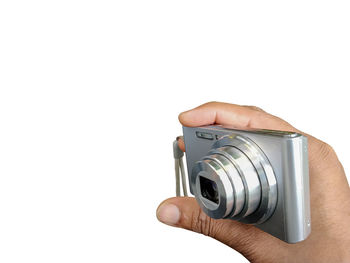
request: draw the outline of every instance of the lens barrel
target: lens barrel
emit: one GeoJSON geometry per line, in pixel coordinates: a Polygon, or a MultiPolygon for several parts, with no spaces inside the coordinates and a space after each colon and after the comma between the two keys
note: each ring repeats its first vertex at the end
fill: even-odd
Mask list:
{"type": "Polygon", "coordinates": [[[277,185],[275,176],[271,165],[265,154],[262,151],[253,141],[241,135],[233,135],[223,137],[214,144],[212,150],[198,162],[196,164],[193,169],[191,179],[194,186],[194,193],[197,200],[203,210],[212,218],[229,218],[241,221],[246,223],[257,224],[264,222],[271,216],[275,208],[277,201],[277,185]]]}

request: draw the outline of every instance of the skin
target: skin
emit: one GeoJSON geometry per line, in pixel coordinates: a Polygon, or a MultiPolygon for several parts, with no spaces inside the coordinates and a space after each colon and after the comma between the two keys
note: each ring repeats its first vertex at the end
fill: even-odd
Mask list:
{"type": "MultiPolygon", "coordinates": [[[[296,244],[288,244],[264,232],[253,226],[226,219],[215,220],[207,216],[201,209],[193,197],[177,197],[168,199],[162,202],[157,210],[157,218],[162,222],[168,225],[186,229],[209,236],[229,246],[239,252],[251,262],[350,262],[350,190],[343,168],[331,146],[313,137],[298,130],[285,121],[254,106],[244,106],[215,102],[210,102],[180,114],[179,119],[182,125],[193,127],[214,124],[230,125],[240,129],[259,128],[299,132],[308,137],[310,180],[310,188],[312,227],[311,235],[305,240],[296,244]]],[[[185,150],[184,142],[180,141],[180,147],[185,150]]]]}

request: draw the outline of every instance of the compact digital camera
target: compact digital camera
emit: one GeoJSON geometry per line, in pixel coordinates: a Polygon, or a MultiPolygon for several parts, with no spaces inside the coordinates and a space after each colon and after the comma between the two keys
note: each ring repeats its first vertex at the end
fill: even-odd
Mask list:
{"type": "Polygon", "coordinates": [[[209,216],[216,219],[223,218],[237,220],[241,222],[254,225],[264,231],[288,243],[295,243],[306,239],[311,230],[310,214],[308,161],[307,138],[300,134],[292,132],[268,130],[239,130],[221,126],[206,126],[204,127],[183,127],[190,190],[205,213],[209,216]]]}

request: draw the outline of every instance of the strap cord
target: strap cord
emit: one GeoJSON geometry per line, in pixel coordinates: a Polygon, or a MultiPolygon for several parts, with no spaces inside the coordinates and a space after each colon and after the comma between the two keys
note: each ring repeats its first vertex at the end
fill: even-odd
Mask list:
{"type": "Polygon", "coordinates": [[[182,183],[182,188],[183,194],[184,196],[188,196],[187,189],[186,181],[186,177],[183,160],[184,153],[179,147],[178,143],[178,139],[182,137],[183,136],[179,136],[173,143],[173,151],[175,162],[175,170],[176,190],[176,196],[181,196],[180,185],[180,180],[182,183]]]}

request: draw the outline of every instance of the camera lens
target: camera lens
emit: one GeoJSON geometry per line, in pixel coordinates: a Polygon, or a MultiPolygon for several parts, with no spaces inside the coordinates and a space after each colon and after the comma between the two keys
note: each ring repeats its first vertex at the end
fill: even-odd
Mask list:
{"type": "Polygon", "coordinates": [[[217,186],[215,182],[204,177],[200,176],[200,187],[202,196],[207,199],[217,204],[219,203],[218,193],[217,188],[217,186]]]}
{"type": "Polygon", "coordinates": [[[193,168],[191,178],[191,184],[194,185],[194,194],[203,211],[213,218],[230,218],[247,223],[261,223],[268,219],[272,214],[275,208],[277,200],[277,185],[273,170],[267,158],[260,148],[253,142],[247,138],[240,135],[230,135],[219,140],[214,144],[212,150],[199,161],[193,168]]]}

